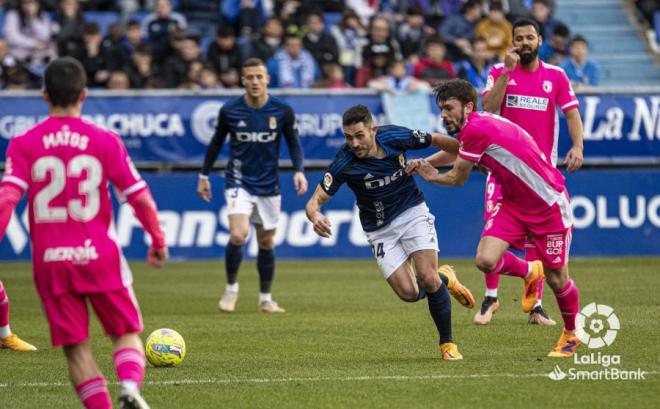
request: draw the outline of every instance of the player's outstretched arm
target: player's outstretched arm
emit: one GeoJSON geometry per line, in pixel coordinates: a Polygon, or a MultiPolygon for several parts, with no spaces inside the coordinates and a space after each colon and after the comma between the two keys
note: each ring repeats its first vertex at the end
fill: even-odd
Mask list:
{"type": "Polygon", "coordinates": [[[5,185],[0,187],[0,241],[4,236],[5,231],[12,214],[17,204],[20,200],[23,194],[21,190],[11,185],[5,185]]]}
{"type": "Polygon", "coordinates": [[[568,151],[563,164],[567,165],[568,172],[573,172],[581,168],[583,161],[583,126],[580,114],[577,108],[575,108],[565,112],[569,134],[573,144],[572,148],[568,151]]]}
{"type": "Polygon", "coordinates": [[[163,231],[158,220],[157,207],[149,190],[146,189],[129,199],[129,204],[133,207],[136,216],[146,232],[151,236],[152,240],[147,256],[147,263],[155,267],[162,267],[169,257],[169,254],[163,231]]]}
{"type": "Polygon", "coordinates": [[[499,112],[505,94],[507,83],[509,79],[509,72],[514,70],[520,58],[517,52],[517,48],[514,47],[508,50],[505,55],[504,68],[491,88],[484,96],[482,100],[484,111],[494,113],[499,112]]]}
{"type": "Polygon", "coordinates": [[[331,196],[324,192],[321,186],[317,186],[315,192],[306,205],[305,210],[307,217],[313,225],[314,230],[319,236],[329,238],[332,233],[330,220],[320,212],[321,208],[325,203],[331,199],[331,196]]]}
{"type": "Polygon", "coordinates": [[[457,154],[460,146],[460,143],[456,139],[449,136],[437,133],[432,133],[432,140],[431,145],[449,153],[457,154]]]}
{"type": "Polygon", "coordinates": [[[416,174],[420,176],[426,181],[443,186],[463,186],[468,179],[472,169],[473,163],[464,159],[457,157],[453,167],[451,170],[445,173],[439,173],[436,168],[432,166],[429,162],[423,159],[411,161],[406,168],[406,174],[416,174]]]}
{"type": "Polygon", "coordinates": [[[429,162],[435,168],[444,166],[448,166],[452,164],[455,160],[457,155],[455,154],[444,151],[439,151],[435,153],[424,159],[429,162]]]}

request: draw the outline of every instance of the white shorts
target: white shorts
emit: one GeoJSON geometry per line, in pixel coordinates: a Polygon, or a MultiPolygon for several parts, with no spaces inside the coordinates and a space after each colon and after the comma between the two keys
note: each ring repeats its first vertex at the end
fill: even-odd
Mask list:
{"type": "Polygon", "coordinates": [[[370,244],[380,270],[386,279],[410,257],[416,251],[428,249],[438,251],[438,242],[434,223],[435,219],[424,202],[414,207],[406,210],[386,226],[375,231],[365,233],[370,244]]]}
{"type": "Polygon", "coordinates": [[[227,204],[227,215],[240,214],[248,215],[253,223],[262,225],[264,230],[270,230],[275,229],[278,223],[281,207],[281,195],[271,196],[256,196],[251,194],[242,188],[229,188],[225,190],[225,200],[227,204]]]}

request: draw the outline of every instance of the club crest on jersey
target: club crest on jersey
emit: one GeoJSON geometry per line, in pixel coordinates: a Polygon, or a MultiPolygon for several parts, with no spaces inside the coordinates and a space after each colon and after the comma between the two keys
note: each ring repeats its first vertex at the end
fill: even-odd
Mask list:
{"type": "Polygon", "coordinates": [[[275,130],[277,127],[277,120],[275,116],[270,116],[269,119],[269,126],[271,130],[275,130]]]}
{"type": "Polygon", "coordinates": [[[405,167],[406,165],[406,159],[403,153],[398,156],[399,163],[401,167],[405,167]]]}
{"type": "Polygon", "coordinates": [[[326,172],[323,179],[323,185],[327,191],[331,186],[333,182],[333,178],[331,174],[328,172],[326,172]]]}
{"type": "Polygon", "coordinates": [[[552,82],[547,80],[546,79],[543,83],[543,88],[546,93],[550,93],[552,90],[552,82]]]}

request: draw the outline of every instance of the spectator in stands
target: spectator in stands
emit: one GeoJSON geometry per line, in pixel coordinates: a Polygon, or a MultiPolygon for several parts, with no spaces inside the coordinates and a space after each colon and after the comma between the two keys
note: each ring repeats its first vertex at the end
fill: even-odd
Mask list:
{"type": "Polygon", "coordinates": [[[371,80],[387,74],[387,69],[393,60],[390,52],[386,49],[378,46],[369,52],[364,65],[358,69],[355,75],[355,86],[360,88],[367,87],[368,82],[371,80]]]}
{"type": "Polygon", "coordinates": [[[53,34],[53,24],[48,14],[43,9],[38,0],[18,0],[16,8],[12,8],[6,13],[3,30],[12,55],[19,60],[38,65],[44,64],[56,53],[55,46],[52,40],[53,34]]]}
{"type": "Polygon", "coordinates": [[[125,44],[128,51],[132,54],[139,45],[143,43],[142,33],[140,23],[135,20],[129,20],[126,25],[125,34],[125,44]]]}
{"type": "Polygon", "coordinates": [[[199,84],[202,89],[208,89],[210,90],[221,89],[223,88],[214,69],[206,64],[202,69],[199,76],[199,84]]]}
{"type": "MultiPolygon", "coordinates": [[[[187,23],[187,31],[200,38],[211,38],[215,35],[220,19],[220,0],[178,0],[178,10],[185,16],[187,23]]],[[[242,2],[248,3],[249,1],[243,0],[242,2]]]]}
{"type": "Polygon", "coordinates": [[[142,11],[153,10],[155,1],[153,0],[116,0],[118,9],[120,10],[123,21],[127,20],[130,15],[137,12],[142,11]]]}
{"type": "MultiPolygon", "coordinates": [[[[533,0],[503,0],[504,11],[507,16],[510,22],[514,22],[518,19],[523,18],[532,18],[532,10],[533,0]]],[[[550,11],[550,14],[554,14],[556,6],[555,4],[555,0],[547,0],[548,7],[550,11]]]]}
{"type": "Polygon", "coordinates": [[[323,79],[318,81],[313,84],[313,88],[343,89],[352,87],[345,80],[343,68],[339,64],[333,63],[327,63],[322,66],[321,70],[323,74],[323,79]]]}
{"type": "Polygon", "coordinates": [[[363,25],[368,25],[369,21],[373,18],[375,14],[378,10],[379,2],[371,0],[345,0],[346,7],[354,11],[360,20],[363,25]]]}
{"type": "Polygon", "coordinates": [[[167,59],[163,69],[163,77],[168,88],[178,88],[187,76],[189,67],[193,62],[200,61],[201,51],[198,43],[195,37],[190,36],[176,45],[175,53],[167,59]]]}
{"type": "Polygon", "coordinates": [[[239,35],[247,37],[258,32],[262,24],[271,11],[272,3],[268,1],[258,0],[220,0],[220,7],[222,19],[222,24],[231,25],[236,28],[239,35]]]}
{"type": "Polygon", "coordinates": [[[339,53],[336,41],[332,35],[325,31],[325,26],[322,15],[316,12],[312,12],[307,17],[305,29],[305,35],[303,39],[303,45],[312,55],[319,66],[329,63],[337,63],[339,53]]]}
{"type": "Polygon", "coordinates": [[[82,30],[84,23],[84,19],[79,0],[62,0],[58,6],[55,19],[57,35],[56,39],[57,45],[57,51],[59,56],[71,56],[78,59],[83,50],[82,34],[82,30]]]}
{"type": "Polygon", "coordinates": [[[4,38],[0,37],[0,89],[4,89],[6,82],[6,73],[7,67],[15,64],[15,58],[9,54],[9,48],[7,43],[4,38]]]}
{"type": "Polygon", "coordinates": [[[86,23],[83,27],[82,35],[84,48],[80,58],[80,61],[85,69],[87,77],[87,85],[90,87],[100,87],[104,86],[108,80],[109,76],[108,64],[101,49],[102,38],[99,26],[95,23],[86,23]]]}
{"type": "Polygon", "coordinates": [[[200,81],[200,77],[203,66],[202,61],[192,61],[187,67],[186,75],[184,79],[180,84],[178,88],[180,89],[197,90],[201,89],[200,81]]]}
{"type": "Polygon", "coordinates": [[[320,10],[325,13],[340,13],[345,10],[345,0],[307,0],[304,2],[307,9],[314,10],[320,10]]]}
{"type": "Polygon", "coordinates": [[[444,20],[440,27],[439,31],[443,38],[447,44],[447,58],[452,61],[457,61],[467,57],[471,53],[470,42],[473,40],[477,22],[481,19],[482,9],[479,0],[469,0],[463,4],[460,14],[449,16],[444,20]]]}
{"type": "Polygon", "coordinates": [[[30,74],[23,64],[15,60],[14,65],[5,67],[6,70],[5,75],[5,90],[26,90],[30,88],[30,74]]]}
{"type": "Polygon", "coordinates": [[[267,64],[268,72],[271,79],[270,86],[282,88],[293,88],[302,89],[311,87],[319,74],[319,70],[315,61],[310,52],[304,49],[302,39],[296,35],[288,33],[285,37],[283,47],[277,51],[267,64]]]}
{"type": "Polygon", "coordinates": [[[160,67],[152,62],[153,60],[150,46],[145,43],[137,45],[132,55],[130,64],[127,66],[126,71],[129,77],[131,88],[142,89],[146,88],[149,79],[153,77],[160,77],[160,67]]]}
{"type": "Polygon", "coordinates": [[[472,42],[472,55],[467,59],[456,64],[457,68],[457,76],[460,78],[470,82],[480,93],[486,87],[488,73],[493,63],[490,52],[487,45],[487,41],[478,37],[472,42]]]}
{"type": "Polygon", "coordinates": [[[296,34],[301,30],[305,23],[306,11],[305,7],[302,6],[302,0],[275,0],[274,13],[282,22],[286,33],[292,33],[296,34]]]}
{"type": "Polygon", "coordinates": [[[563,60],[560,65],[563,69],[575,88],[586,86],[598,86],[600,78],[600,70],[598,65],[587,58],[588,52],[588,42],[586,38],[580,35],[576,35],[571,41],[570,46],[570,57],[563,60]]]}
{"type": "Polygon", "coordinates": [[[261,35],[251,42],[249,56],[255,58],[261,59],[263,61],[268,61],[274,54],[280,46],[282,41],[282,37],[284,33],[284,29],[281,21],[276,17],[270,17],[265,23],[261,35]]]}
{"type": "Polygon", "coordinates": [[[372,53],[387,54],[388,57],[388,61],[398,60],[403,58],[398,41],[392,36],[389,20],[384,16],[380,15],[373,18],[369,27],[368,34],[369,43],[362,53],[367,60],[372,53]]]}
{"type": "Polygon", "coordinates": [[[434,30],[430,27],[425,25],[424,9],[420,5],[415,5],[407,8],[406,21],[398,27],[398,39],[401,46],[401,50],[404,58],[413,64],[417,63],[422,52],[423,43],[425,36],[433,34],[434,30]]]}
{"type": "Polygon", "coordinates": [[[208,48],[206,61],[218,75],[223,84],[228,87],[234,87],[239,85],[241,64],[243,60],[241,50],[237,43],[235,34],[233,28],[227,25],[223,25],[218,28],[216,36],[213,43],[208,48]]]}
{"type": "Polygon", "coordinates": [[[403,60],[399,60],[390,64],[387,75],[381,76],[377,78],[373,79],[368,82],[368,87],[377,91],[382,92],[395,93],[400,91],[409,92],[414,92],[422,90],[426,91],[430,91],[431,88],[428,82],[419,80],[411,76],[407,75],[406,68],[406,62],[403,60]]]}
{"type": "Polygon", "coordinates": [[[446,47],[443,39],[439,36],[433,36],[427,39],[425,50],[425,57],[416,64],[414,68],[414,76],[419,79],[427,81],[430,85],[434,86],[442,81],[455,78],[456,74],[454,66],[449,61],[445,59],[446,51],[446,47]]]}
{"type": "Polygon", "coordinates": [[[548,0],[534,0],[531,9],[532,18],[536,21],[539,26],[543,41],[545,41],[551,37],[555,27],[560,22],[552,16],[550,5],[548,0]]]}
{"type": "Polygon", "coordinates": [[[562,23],[557,23],[553,30],[552,36],[548,39],[545,38],[539,50],[539,57],[541,60],[550,64],[557,65],[563,60],[568,57],[568,47],[570,36],[570,31],[568,27],[562,23]]]}
{"type": "Polygon", "coordinates": [[[122,70],[118,70],[110,72],[108,81],[107,82],[107,88],[110,90],[126,90],[130,88],[130,81],[128,76],[126,72],[122,70]]]}
{"type": "Polygon", "coordinates": [[[342,14],[342,18],[339,23],[330,29],[331,33],[335,39],[339,49],[339,63],[344,69],[345,77],[348,83],[354,83],[355,74],[358,68],[362,67],[362,58],[363,48],[367,43],[366,32],[355,12],[350,9],[346,9],[342,14]]]}
{"type": "Polygon", "coordinates": [[[110,24],[107,34],[101,44],[101,50],[107,63],[108,69],[112,71],[120,70],[130,63],[131,50],[125,40],[124,29],[121,23],[118,22],[110,24]]]}
{"type": "Polygon", "coordinates": [[[181,29],[185,30],[187,26],[186,18],[181,14],[172,10],[172,5],[170,0],[156,0],[154,12],[146,16],[142,22],[142,30],[143,34],[152,47],[153,53],[157,55],[168,53],[168,45],[171,34],[175,29],[181,29]]]}
{"type": "Polygon", "coordinates": [[[475,32],[475,37],[484,39],[487,45],[488,51],[490,51],[492,56],[496,56],[499,60],[503,61],[506,51],[512,47],[512,25],[506,20],[501,1],[491,1],[488,14],[477,25],[475,32]]]}

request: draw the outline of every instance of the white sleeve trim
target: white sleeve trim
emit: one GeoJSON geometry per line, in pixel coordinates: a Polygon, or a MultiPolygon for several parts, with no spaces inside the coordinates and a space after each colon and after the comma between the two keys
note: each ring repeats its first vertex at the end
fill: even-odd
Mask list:
{"type": "Polygon", "coordinates": [[[10,182],[20,187],[24,190],[28,190],[28,183],[21,179],[15,176],[7,175],[6,175],[2,178],[2,182],[10,182]]]}
{"type": "Polygon", "coordinates": [[[574,105],[579,105],[579,101],[575,100],[573,101],[571,101],[566,104],[560,107],[562,111],[567,110],[565,109],[574,105]]]}
{"type": "Polygon", "coordinates": [[[136,183],[123,191],[121,193],[122,196],[126,197],[132,193],[133,193],[145,187],[146,187],[146,182],[143,180],[141,180],[136,183]]]}
{"type": "Polygon", "coordinates": [[[463,149],[459,149],[459,154],[470,158],[477,159],[481,158],[482,155],[478,154],[474,154],[469,152],[464,151],[463,149]]]}

